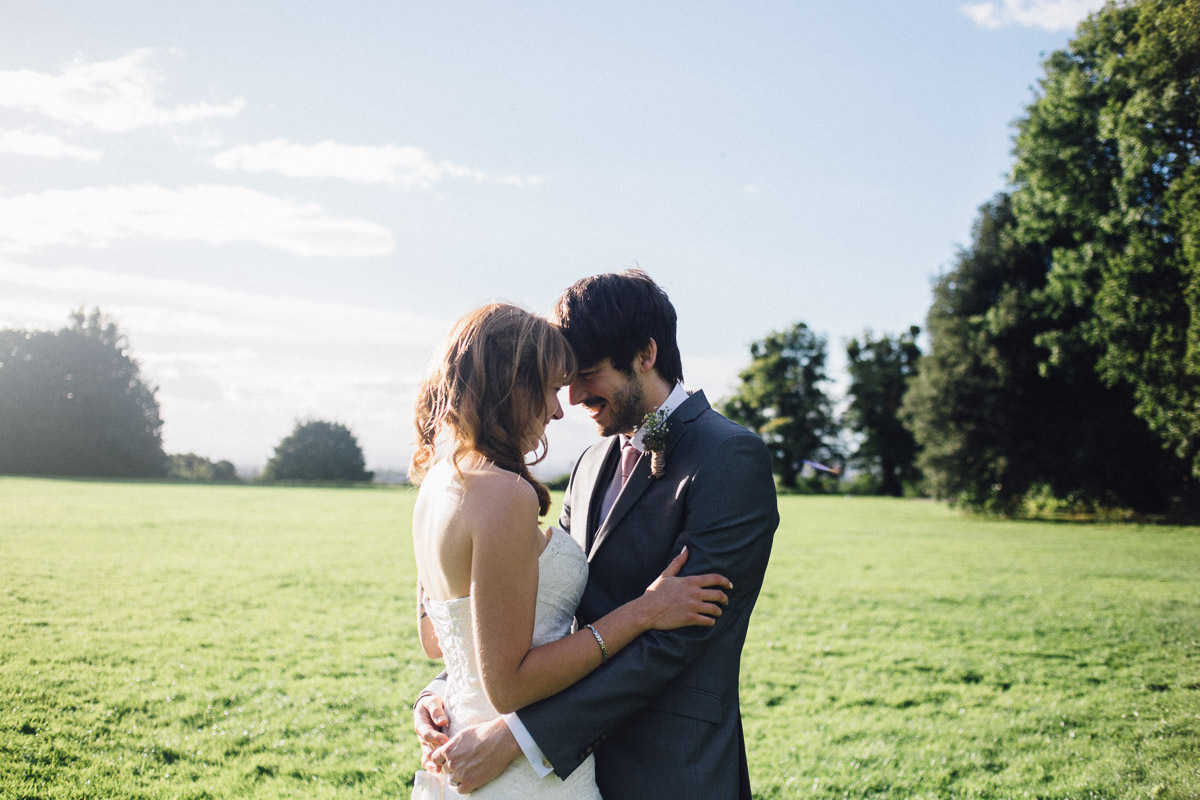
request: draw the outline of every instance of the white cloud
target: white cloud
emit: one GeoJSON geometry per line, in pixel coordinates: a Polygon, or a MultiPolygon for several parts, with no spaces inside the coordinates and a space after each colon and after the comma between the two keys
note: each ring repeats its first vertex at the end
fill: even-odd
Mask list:
{"type": "Polygon", "coordinates": [[[335,419],[352,425],[372,466],[393,467],[405,465],[411,436],[411,408],[417,384],[431,352],[450,323],[397,309],[385,309],[265,292],[233,289],[192,280],[104,271],[85,267],[42,268],[0,259],[0,327],[57,329],[65,325],[70,308],[98,306],[117,320],[149,382],[159,385],[167,452],[194,452],[260,467],[297,418],[335,419]]]}
{"type": "Polygon", "coordinates": [[[112,61],[89,62],[78,59],[64,67],[60,74],[55,75],[27,70],[0,71],[0,107],[24,110],[76,125],[87,125],[102,131],[121,132],[143,127],[188,123],[204,119],[233,117],[241,112],[246,103],[240,98],[224,103],[186,103],[169,107],[161,105],[156,97],[156,88],[163,79],[146,64],[157,52],[151,48],[142,48],[112,61]]]}
{"type": "Polygon", "coordinates": [[[250,292],[189,280],[104,271],[83,267],[41,268],[0,259],[0,325],[61,327],[70,308],[97,306],[116,317],[123,328],[137,330],[141,336],[167,335],[221,345],[217,350],[200,349],[189,351],[185,360],[200,361],[206,358],[253,360],[258,356],[255,347],[279,344],[365,344],[389,346],[427,345],[431,348],[450,323],[413,314],[285,295],[250,292]],[[55,314],[52,319],[28,321],[24,298],[38,299],[37,306],[55,314]]]}
{"type": "Polygon", "coordinates": [[[1105,0],[1000,0],[1000,2],[988,2],[972,3],[961,6],[961,11],[973,20],[978,26],[993,29],[1012,25],[1040,28],[1049,32],[1072,31],[1089,14],[1101,8],[1105,0]]]}
{"type": "Polygon", "coordinates": [[[83,161],[99,161],[102,157],[103,151],[69,144],[54,136],[19,130],[0,131],[0,152],[47,158],[70,158],[83,161]]]}
{"type": "Polygon", "coordinates": [[[238,186],[204,185],[173,189],[150,185],[132,185],[72,190],[57,190],[0,198],[0,253],[26,253],[54,245],[103,247],[115,241],[140,239],[200,242],[210,244],[253,243],[305,256],[363,257],[383,255],[394,251],[395,241],[389,229],[369,221],[331,217],[319,205],[280,198],[238,186]]]}
{"type": "Polygon", "coordinates": [[[429,189],[438,182],[450,179],[524,187],[535,186],[546,180],[540,176],[498,176],[447,161],[435,161],[423,149],[413,146],[364,146],[325,141],[310,145],[276,139],[270,141],[235,147],[220,153],[212,158],[212,163],[219,168],[260,173],[271,172],[289,177],[312,178],[334,178],[361,183],[394,185],[407,189],[429,189]]]}
{"type": "MultiPolygon", "coordinates": [[[[412,443],[412,407],[419,380],[451,320],[426,317],[400,309],[384,309],[281,294],[234,289],[193,280],[104,271],[86,267],[43,268],[0,258],[0,328],[61,329],[73,308],[98,306],[117,320],[149,382],[158,385],[167,452],[191,452],[261,468],[280,439],[290,431],[296,420],[312,417],[350,424],[364,449],[369,469],[404,468],[412,443]]],[[[547,431],[551,442],[550,458],[536,469],[538,474],[552,477],[567,471],[583,448],[595,441],[595,428],[583,412],[573,407],[547,431]]],[[[689,386],[704,386],[712,397],[734,365],[688,358],[689,386]]]]}

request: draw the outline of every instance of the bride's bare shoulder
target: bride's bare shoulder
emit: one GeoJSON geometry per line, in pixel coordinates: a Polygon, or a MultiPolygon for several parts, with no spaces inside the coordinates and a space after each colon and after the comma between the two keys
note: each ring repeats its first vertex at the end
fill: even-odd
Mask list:
{"type": "Polygon", "coordinates": [[[465,461],[456,466],[441,461],[430,470],[421,488],[432,490],[427,493],[438,498],[438,503],[444,508],[445,501],[453,497],[454,517],[493,523],[503,523],[510,520],[523,522],[527,518],[536,522],[538,510],[537,493],[530,484],[515,473],[502,469],[488,462],[476,463],[465,461]]]}
{"type": "Polygon", "coordinates": [[[536,520],[538,501],[536,492],[532,486],[518,475],[489,464],[466,469],[463,474],[464,506],[482,508],[485,513],[493,514],[532,513],[536,520]]]}

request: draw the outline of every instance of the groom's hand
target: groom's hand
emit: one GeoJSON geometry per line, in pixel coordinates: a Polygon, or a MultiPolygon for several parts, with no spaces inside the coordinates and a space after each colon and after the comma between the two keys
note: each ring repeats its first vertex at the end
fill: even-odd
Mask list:
{"type": "Polygon", "coordinates": [[[448,742],[433,753],[431,759],[450,779],[460,793],[469,793],[489,782],[501,774],[512,760],[522,755],[519,745],[502,718],[497,719],[467,728],[455,734],[448,742]]]}
{"type": "Polygon", "coordinates": [[[445,731],[449,723],[442,696],[431,694],[422,697],[414,707],[414,727],[420,741],[422,767],[431,772],[439,771],[438,767],[431,761],[431,756],[436,749],[450,740],[445,731]]]}

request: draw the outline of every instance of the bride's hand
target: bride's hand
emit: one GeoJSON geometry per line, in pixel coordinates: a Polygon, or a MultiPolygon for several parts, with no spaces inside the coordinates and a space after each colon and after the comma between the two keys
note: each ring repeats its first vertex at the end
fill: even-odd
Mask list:
{"type": "Polygon", "coordinates": [[[712,574],[678,577],[679,572],[687,559],[688,551],[686,547],[682,551],[647,589],[640,599],[644,604],[648,615],[647,629],[668,630],[691,625],[712,626],[728,603],[728,597],[724,590],[732,590],[732,582],[718,574],[712,574]]]}

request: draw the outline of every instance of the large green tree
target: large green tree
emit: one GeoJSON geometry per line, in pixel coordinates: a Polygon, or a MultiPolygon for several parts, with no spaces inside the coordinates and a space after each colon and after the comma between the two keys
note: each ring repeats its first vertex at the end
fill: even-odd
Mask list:
{"type": "Polygon", "coordinates": [[[843,419],[845,428],[859,435],[860,439],[850,462],[874,477],[874,490],[881,494],[899,496],[919,482],[920,474],[916,464],[916,443],[912,434],[900,418],[901,403],[910,379],[916,372],[921,353],[916,341],[921,329],[913,325],[908,331],[894,337],[884,334],[877,338],[868,330],[861,339],[853,338],[846,345],[849,378],[848,403],[843,419]]]}
{"type": "Polygon", "coordinates": [[[1011,199],[1003,194],[981,208],[970,247],[960,251],[952,268],[938,279],[926,324],[930,346],[904,400],[903,412],[921,449],[918,461],[928,486],[937,496],[955,499],[970,507],[1002,513],[1014,513],[1030,491],[1046,488],[1056,497],[1089,505],[1115,505],[1147,510],[1163,508],[1180,478],[1176,462],[1163,450],[1144,422],[1133,416],[1133,400],[1126,387],[1106,387],[1094,369],[1094,359],[1064,363],[1057,369],[1046,369],[1050,353],[1042,339],[1057,318],[1048,316],[1043,297],[1050,265],[1049,248],[1018,241],[1011,199]]]}
{"type": "Polygon", "coordinates": [[[68,326],[58,331],[0,330],[0,473],[137,477],[161,475],[165,463],[160,434],[162,426],[155,388],[142,379],[138,362],[130,355],[126,338],[116,324],[97,309],[86,315],[81,309],[72,315],[68,326]]]}
{"type": "Polygon", "coordinates": [[[1107,6],[1081,24],[1073,42],[1047,59],[1039,95],[1017,127],[1014,202],[1019,240],[1049,248],[1051,266],[1041,300],[1046,318],[1053,320],[1039,339],[1047,350],[1046,369],[1072,372],[1087,364],[1109,385],[1131,391],[1137,414],[1165,445],[1188,464],[1192,475],[1200,478],[1200,0],[1144,0],[1107,6]]]}
{"type": "Polygon", "coordinates": [[[837,431],[831,403],[823,387],[828,381],[826,371],[827,346],[825,338],[816,334],[802,322],[785,331],[773,332],[764,339],[751,345],[752,364],[740,374],[741,386],[722,408],[726,416],[758,432],[767,444],[772,454],[774,469],[784,487],[796,488],[805,460],[829,461],[835,453],[833,445],[837,431]]]}
{"type": "Polygon", "coordinates": [[[273,457],[266,466],[262,478],[269,481],[371,481],[374,473],[366,471],[363,453],[354,435],[346,425],[320,420],[309,420],[297,424],[293,431],[278,444],[273,457]]]}
{"type": "Polygon", "coordinates": [[[1044,284],[1045,261],[1035,249],[1018,247],[1012,239],[1013,218],[1008,197],[1003,195],[982,207],[974,228],[971,247],[959,251],[953,266],[936,281],[926,325],[930,346],[904,400],[903,412],[920,447],[919,464],[927,485],[935,496],[963,501],[968,506],[1006,512],[1013,510],[1036,480],[1040,444],[1037,410],[1054,397],[1039,391],[1038,353],[1034,348],[1027,297],[1044,284]]]}

